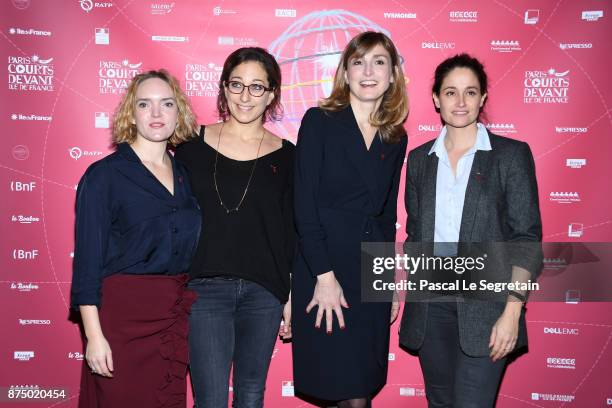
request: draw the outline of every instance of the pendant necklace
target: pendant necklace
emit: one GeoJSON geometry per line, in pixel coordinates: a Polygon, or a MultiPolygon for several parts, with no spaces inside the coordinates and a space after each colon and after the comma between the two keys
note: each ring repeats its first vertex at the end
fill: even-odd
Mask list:
{"type": "Polygon", "coordinates": [[[238,212],[245,198],[252,180],[256,166],[259,156],[260,150],[265,134],[265,127],[263,130],[262,134],[257,151],[256,156],[250,174],[249,178],[244,191],[240,200],[235,208],[228,208],[224,202],[222,198],[218,187],[217,178],[217,168],[219,153],[219,148],[223,129],[225,122],[223,122],[219,133],[217,146],[215,160],[213,176],[215,190],[220,204],[225,210],[227,214],[234,212],[238,212]]]}

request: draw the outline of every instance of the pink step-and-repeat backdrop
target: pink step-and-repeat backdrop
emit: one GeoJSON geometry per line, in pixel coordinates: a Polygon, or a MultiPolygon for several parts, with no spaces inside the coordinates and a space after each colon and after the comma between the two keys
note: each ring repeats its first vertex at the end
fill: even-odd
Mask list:
{"type": "MultiPolygon", "coordinates": [[[[410,149],[436,136],[440,128],[429,91],[435,66],[446,57],[465,50],[483,60],[491,77],[487,124],[493,132],[529,142],[534,153],[538,175],[545,241],[612,242],[612,216],[610,212],[612,129],[610,73],[612,26],[610,22],[611,3],[603,0],[566,1],[556,0],[405,1],[385,0],[332,1],[140,0],[4,0],[1,5],[0,30],[2,70],[1,98],[0,185],[1,274],[0,279],[0,407],[14,404],[7,399],[11,388],[68,389],[67,400],[31,399],[17,406],[76,407],[83,352],[78,327],[67,319],[71,273],[75,187],[86,167],[110,152],[109,129],[112,113],[133,74],[163,66],[177,76],[190,97],[202,124],[216,120],[214,106],[222,62],[231,51],[242,46],[263,46],[275,55],[282,66],[284,121],[269,125],[273,132],[294,142],[303,112],[329,93],[340,51],[351,37],[364,30],[384,31],[392,38],[402,54],[412,104],[407,126],[410,149]]],[[[529,309],[530,352],[509,366],[499,396],[498,407],[596,407],[612,405],[612,317],[610,303],[559,302],[531,304],[529,309]]],[[[398,348],[396,323],[392,328],[388,383],[374,402],[377,407],[425,407],[424,386],[417,360],[398,348]]],[[[309,407],[293,395],[290,345],[279,342],[274,351],[266,391],[266,407],[309,407]]],[[[404,239],[405,210],[399,198],[398,242],[404,239]]]]}

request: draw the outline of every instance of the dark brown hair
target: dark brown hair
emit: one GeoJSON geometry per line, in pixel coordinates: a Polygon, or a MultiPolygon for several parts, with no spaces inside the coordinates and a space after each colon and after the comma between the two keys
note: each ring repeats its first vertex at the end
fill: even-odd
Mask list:
{"type": "MultiPolygon", "coordinates": [[[[488,94],[488,77],[482,63],[477,59],[466,53],[462,53],[448,58],[438,65],[436,68],[434,76],[434,82],[432,86],[432,93],[439,96],[443,82],[449,73],[456,68],[466,68],[471,70],[477,78],[479,83],[481,95],[488,94]]],[[[479,121],[482,114],[486,120],[486,115],[483,111],[486,103],[489,98],[487,96],[480,110],[479,121]]],[[[439,112],[438,107],[435,111],[439,112]]]]}
{"type": "Polygon", "coordinates": [[[243,63],[253,61],[260,63],[266,72],[268,83],[274,95],[273,99],[266,109],[262,118],[264,123],[267,119],[277,121],[281,119],[283,114],[283,109],[281,103],[281,71],[279,66],[274,57],[264,49],[259,47],[244,47],[236,50],[229,55],[225,61],[221,75],[219,85],[219,91],[217,99],[217,110],[220,118],[225,121],[230,115],[224,89],[234,68],[243,63]]]}

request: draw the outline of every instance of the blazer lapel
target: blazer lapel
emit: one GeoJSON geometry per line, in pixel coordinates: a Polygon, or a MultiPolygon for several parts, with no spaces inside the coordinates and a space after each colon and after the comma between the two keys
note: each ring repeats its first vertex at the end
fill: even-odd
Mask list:
{"type": "Polygon", "coordinates": [[[337,112],[338,117],[343,125],[349,132],[343,133],[345,140],[344,144],[349,159],[353,164],[357,172],[365,184],[369,192],[373,204],[377,205],[377,187],[376,173],[368,163],[370,158],[368,154],[362,134],[359,128],[350,105],[341,111],[337,112]]]}
{"type": "Polygon", "coordinates": [[[437,154],[433,153],[425,158],[425,166],[423,178],[424,182],[423,184],[422,200],[419,204],[422,222],[421,226],[422,230],[422,241],[427,242],[434,242],[435,219],[436,197],[437,172],[438,166],[438,159],[437,154]]]}
{"type": "Polygon", "coordinates": [[[472,235],[478,207],[483,186],[486,180],[487,175],[484,170],[489,168],[489,164],[491,157],[491,151],[478,150],[475,154],[466,190],[459,237],[459,242],[471,242],[472,235]]]}

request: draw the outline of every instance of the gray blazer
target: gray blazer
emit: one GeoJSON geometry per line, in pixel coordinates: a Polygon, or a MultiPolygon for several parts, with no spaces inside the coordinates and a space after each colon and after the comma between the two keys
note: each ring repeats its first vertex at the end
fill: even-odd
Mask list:
{"type": "MultiPolygon", "coordinates": [[[[466,190],[459,237],[460,243],[479,242],[541,242],[542,230],[534,161],[529,147],[526,143],[489,133],[492,150],[476,152],[466,190]]],[[[405,193],[405,204],[408,215],[407,230],[407,242],[434,242],[436,187],[438,159],[435,154],[428,155],[435,139],[409,151],[405,193]]],[[[489,355],[490,351],[488,345],[492,328],[504,309],[506,303],[464,298],[458,301],[458,315],[460,346],[465,354],[476,357],[489,355]]],[[[423,343],[427,321],[428,302],[407,302],[405,306],[400,327],[400,344],[412,350],[418,350],[423,343]]],[[[531,272],[533,281],[541,272],[542,254],[540,244],[526,244],[519,256],[512,257],[511,264],[522,267],[531,272]]],[[[526,326],[523,308],[519,325],[519,333],[516,348],[527,346],[526,326]]]]}

